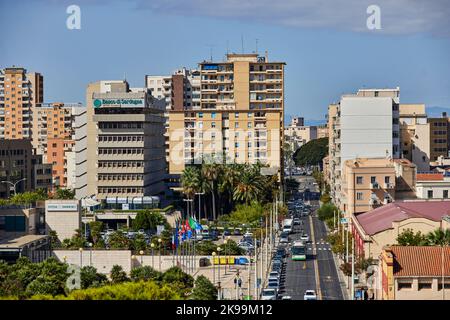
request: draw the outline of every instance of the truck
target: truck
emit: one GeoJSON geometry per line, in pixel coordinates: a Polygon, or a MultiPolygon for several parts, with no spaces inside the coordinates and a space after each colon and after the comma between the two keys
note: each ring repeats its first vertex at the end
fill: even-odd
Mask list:
{"type": "Polygon", "coordinates": [[[282,224],[283,228],[282,227],[283,232],[285,232],[292,233],[293,227],[293,219],[284,219],[282,224]]]}

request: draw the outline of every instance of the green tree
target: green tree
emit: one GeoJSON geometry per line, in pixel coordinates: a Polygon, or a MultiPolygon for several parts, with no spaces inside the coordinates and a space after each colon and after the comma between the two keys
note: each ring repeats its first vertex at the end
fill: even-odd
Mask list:
{"type": "Polygon", "coordinates": [[[80,272],[81,284],[81,288],[84,289],[92,287],[99,287],[108,284],[108,280],[106,276],[102,274],[98,273],[96,268],[92,266],[86,266],[81,268],[80,272]]]}
{"type": "Polygon", "coordinates": [[[94,246],[100,241],[101,237],[101,233],[103,230],[103,222],[99,221],[91,221],[93,222],[89,222],[90,233],[91,239],[92,237],[92,242],[94,246]]]}
{"type": "Polygon", "coordinates": [[[56,199],[67,200],[71,200],[75,198],[75,191],[70,189],[63,189],[59,188],[56,190],[55,197],[56,199]]]}
{"type": "Polygon", "coordinates": [[[184,272],[178,267],[171,267],[163,273],[162,280],[163,284],[168,284],[172,285],[181,291],[192,288],[193,284],[194,281],[192,276],[184,272]]]}
{"type": "Polygon", "coordinates": [[[308,142],[300,147],[294,154],[294,159],[297,166],[317,165],[322,162],[323,158],[328,154],[328,138],[324,137],[326,138],[315,139],[308,142]]]}
{"type": "Polygon", "coordinates": [[[338,213],[339,211],[336,206],[335,206],[331,203],[325,203],[317,210],[318,218],[323,221],[329,219],[333,219],[336,214],[336,218],[339,218],[339,214],[338,213]]]}
{"type": "Polygon", "coordinates": [[[262,176],[251,167],[247,167],[239,176],[239,179],[234,189],[233,194],[233,199],[237,201],[241,201],[247,204],[249,204],[253,201],[259,200],[260,196],[262,195],[262,191],[264,186],[262,176]]]}
{"type": "Polygon", "coordinates": [[[53,249],[61,247],[61,242],[60,242],[56,231],[52,230],[49,233],[49,234],[51,241],[51,245],[52,249],[53,249]]]}
{"type": "Polygon", "coordinates": [[[130,276],[131,280],[135,282],[140,281],[149,281],[151,280],[156,281],[160,281],[162,277],[162,273],[155,270],[149,266],[144,266],[140,267],[137,267],[132,269],[130,273],[130,276]]]}
{"type": "Polygon", "coordinates": [[[427,240],[429,245],[436,246],[441,246],[450,245],[450,230],[448,229],[443,230],[439,228],[435,230],[434,231],[427,234],[426,239],[427,240]]]}
{"type": "Polygon", "coordinates": [[[209,279],[202,275],[199,275],[195,281],[194,286],[191,297],[190,298],[194,300],[217,300],[217,290],[214,285],[213,285],[209,279]]]}
{"type": "Polygon", "coordinates": [[[110,273],[111,283],[115,284],[124,282],[129,281],[129,280],[126,273],[120,265],[114,265],[112,268],[110,273]]]}
{"type": "Polygon", "coordinates": [[[123,232],[119,231],[115,231],[109,235],[108,240],[107,242],[109,247],[112,249],[129,249],[130,245],[130,240],[125,236],[123,232]]]}
{"type": "Polygon", "coordinates": [[[133,221],[133,229],[136,230],[141,230],[139,229],[147,230],[151,230],[153,231],[157,229],[157,225],[165,225],[167,224],[167,220],[161,213],[154,211],[148,210],[144,210],[138,212],[135,219],[133,221]]]}
{"type": "Polygon", "coordinates": [[[415,234],[412,229],[405,229],[404,231],[397,236],[397,243],[402,246],[418,246],[425,245],[426,243],[426,237],[419,231],[415,234]]]}
{"type": "Polygon", "coordinates": [[[147,245],[145,237],[143,234],[137,234],[130,244],[131,246],[131,250],[139,251],[143,250],[144,252],[147,248],[147,245]]]}
{"type": "Polygon", "coordinates": [[[216,186],[217,188],[216,180],[217,182],[219,175],[220,177],[220,166],[215,163],[210,163],[206,164],[203,164],[202,169],[202,174],[203,176],[210,186],[209,190],[212,196],[213,219],[213,220],[217,220],[216,207],[216,186]]]}

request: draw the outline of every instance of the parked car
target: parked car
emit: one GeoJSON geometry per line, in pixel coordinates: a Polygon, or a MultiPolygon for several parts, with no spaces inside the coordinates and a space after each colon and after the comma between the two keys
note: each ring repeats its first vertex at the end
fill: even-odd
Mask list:
{"type": "Polygon", "coordinates": [[[309,236],[307,234],[303,233],[300,237],[300,241],[301,240],[305,242],[309,242],[309,236]]]}
{"type": "Polygon", "coordinates": [[[233,235],[237,236],[241,235],[241,231],[239,229],[235,229],[233,232],[233,235]]]}
{"type": "Polygon", "coordinates": [[[230,236],[231,234],[232,233],[228,230],[224,230],[223,235],[226,236],[230,236]]]}
{"type": "Polygon", "coordinates": [[[268,288],[265,289],[264,288],[261,294],[261,300],[276,300],[277,298],[277,290],[268,288]]]}

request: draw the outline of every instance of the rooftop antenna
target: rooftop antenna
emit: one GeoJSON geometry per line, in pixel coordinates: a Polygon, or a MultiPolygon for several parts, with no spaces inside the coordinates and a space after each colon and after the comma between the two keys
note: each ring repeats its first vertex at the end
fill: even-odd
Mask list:
{"type": "Polygon", "coordinates": [[[256,38],[255,40],[256,44],[256,52],[254,53],[258,54],[258,40],[260,40],[256,38]]]}
{"type": "Polygon", "coordinates": [[[229,54],[229,40],[226,41],[227,55],[229,54]]]}
{"type": "Polygon", "coordinates": [[[214,45],[212,44],[208,44],[210,45],[206,45],[210,48],[210,62],[214,61],[213,60],[213,49],[214,45]]]}
{"type": "Polygon", "coordinates": [[[242,33],[241,35],[241,40],[242,54],[244,54],[244,39],[242,33]]]}

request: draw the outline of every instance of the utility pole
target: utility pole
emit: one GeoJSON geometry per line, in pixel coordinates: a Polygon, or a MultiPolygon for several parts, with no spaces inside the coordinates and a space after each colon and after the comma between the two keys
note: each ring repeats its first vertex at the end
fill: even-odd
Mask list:
{"type": "Polygon", "coordinates": [[[351,300],[354,300],[355,293],[354,282],[355,266],[355,262],[354,245],[354,239],[352,236],[352,263],[351,288],[351,300]]]}
{"type": "Polygon", "coordinates": [[[349,241],[348,236],[349,238],[348,224],[346,224],[345,232],[346,242],[346,263],[350,262],[349,261],[349,243],[348,243],[349,241]]]}

